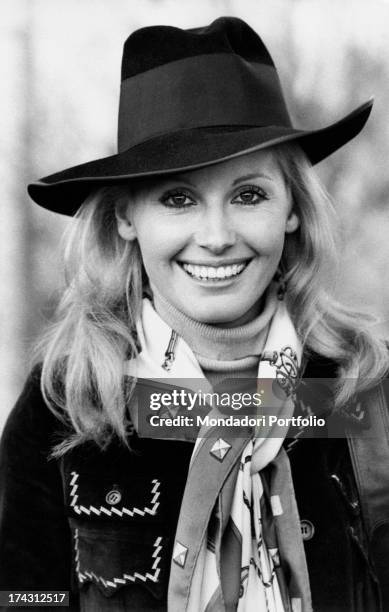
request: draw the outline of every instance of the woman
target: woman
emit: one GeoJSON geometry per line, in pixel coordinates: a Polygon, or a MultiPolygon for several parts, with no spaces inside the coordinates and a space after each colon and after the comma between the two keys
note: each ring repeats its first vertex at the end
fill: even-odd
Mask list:
{"type": "Polygon", "coordinates": [[[335,303],[324,288],[333,275],[335,244],[332,207],[310,168],[360,132],[371,110],[371,101],[328,128],[304,133],[291,125],[273,61],[258,35],[242,20],[222,17],[204,29],[188,30],[159,26],[136,31],[126,42],[123,55],[118,154],[60,172],[29,186],[29,193],[38,204],[61,214],[76,214],[65,253],[67,267],[66,286],[54,323],[42,342],[42,365],[35,368],[8,422],[2,441],[1,589],[70,590],[72,609],[105,610],[312,610],[385,610],[388,486],[384,468],[386,411],[381,392],[371,381],[383,378],[387,368],[386,347],[368,331],[368,321],[335,303]],[[236,405],[201,406],[202,392],[217,398],[226,392],[233,401],[250,396],[249,410],[257,420],[237,428],[222,426],[236,405]],[[294,428],[270,425],[263,414],[291,423],[300,418],[294,428]],[[308,416],[320,417],[325,434],[308,418],[313,428],[298,425],[308,416]],[[298,382],[303,375],[307,379],[335,379],[335,385],[298,382]],[[196,416],[171,429],[166,418],[196,416]],[[201,421],[207,413],[218,423],[201,421]],[[374,445],[364,432],[375,434],[374,445]],[[337,437],[325,438],[336,427],[337,437]]]}

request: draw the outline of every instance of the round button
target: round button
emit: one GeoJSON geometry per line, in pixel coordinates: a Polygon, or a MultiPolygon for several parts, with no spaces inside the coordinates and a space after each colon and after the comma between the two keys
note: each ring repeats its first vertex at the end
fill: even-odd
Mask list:
{"type": "Polygon", "coordinates": [[[106,501],[109,505],[115,505],[119,503],[121,501],[122,497],[121,492],[117,489],[112,489],[107,493],[106,498],[105,497],[106,501]]]}
{"type": "Polygon", "coordinates": [[[315,530],[314,526],[311,521],[304,519],[303,521],[302,519],[300,523],[301,527],[301,532],[302,538],[304,541],[312,539],[313,536],[315,532],[315,530]]]}

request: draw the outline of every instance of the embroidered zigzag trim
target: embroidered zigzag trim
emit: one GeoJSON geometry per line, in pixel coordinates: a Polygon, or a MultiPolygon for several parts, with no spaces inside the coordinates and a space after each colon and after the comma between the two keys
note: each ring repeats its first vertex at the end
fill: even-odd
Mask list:
{"type": "Polygon", "coordinates": [[[158,582],[158,578],[161,570],[158,566],[161,560],[161,556],[159,554],[162,549],[161,542],[163,537],[157,537],[153,545],[155,550],[152,555],[154,561],[151,569],[155,571],[153,574],[149,572],[142,574],[138,572],[131,574],[123,573],[121,577],[114,577],[108,580],[105,579],[101,576],[96,575],[94,572],[82,571],[80,569],[78,529],[75,529],[74,539],[75,543],[75,554],[76,572],[80,583],[90,580],[96,583],[100,583],[105,587],[111,587],[116,588],[120,585],[124,585],[130,582],[135,582],[140,580],[144,582],[149,580],[155,583],[158,582]]]}
{"type": "Polygon", "coordinates": [[[84,513],[90,516],[92,513],[98,516],[104,514],[108,516],[112,516],[115,515],[121,517],[125,515],[132,517],[135,515],[144,516],[147,514],[151,515],[155,515],[159,506],[159,502],[158,499],[160,495],[159,489],[160,483],[156,478],[151,481],[152,486],[151,491],[152,498],[150,502],[150,506],[146,506],[142,509],[135,507],[129,509],[123,506],[121,509],[111,507],[110,508],[100,505],[99,509],[92,505],[87,507],[78,504],[78,482],[79,475],[76,471],[71,472],[72,477],[69,485],[72,487],[70,494],[71,502],[71,506],[78,515],[84,513]]]}

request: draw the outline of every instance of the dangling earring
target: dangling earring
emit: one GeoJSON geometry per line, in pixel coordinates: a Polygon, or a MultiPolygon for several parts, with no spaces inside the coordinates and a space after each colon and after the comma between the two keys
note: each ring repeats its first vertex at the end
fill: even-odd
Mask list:
{"type": "Polygon", "coordinates": [[[285,273],[284,268],[282,262],[280,262],[276,272],[273,278],[273,279],[278,285],[277,293],[277,297],[279,301],[283,301],[285,294],[287,290],[287,282],[285,278],[285,273]]]}

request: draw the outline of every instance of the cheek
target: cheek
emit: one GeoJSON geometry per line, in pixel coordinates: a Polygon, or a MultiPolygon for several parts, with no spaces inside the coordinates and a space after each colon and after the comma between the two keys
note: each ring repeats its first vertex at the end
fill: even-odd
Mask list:
{"type": "Polygon", "coordinates": [[[248,240],[257,253],[262,256],[266,256],[270,257],[279,255],[282,252],[285,241],[285,232],[284,227],[279,224],[265,224],[257,227],[255,231],[251,231],[248,240]]]}
{"type": "Polygon", "coordinates": [[[136,227],[136,234],[140,249],[144,266],[149,276],[153,277],[164,267],[168,266],[183,246],[179,233],[172,230],[171,226],[157,220],[153,219],[151,223],[149,219],[144,220],[139,218],[136,227]]]}

